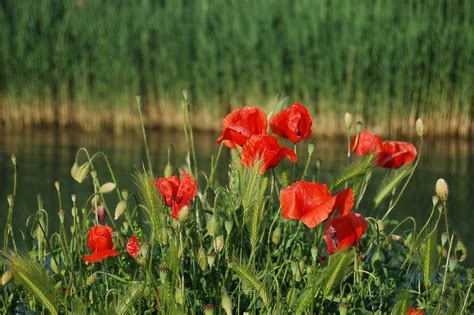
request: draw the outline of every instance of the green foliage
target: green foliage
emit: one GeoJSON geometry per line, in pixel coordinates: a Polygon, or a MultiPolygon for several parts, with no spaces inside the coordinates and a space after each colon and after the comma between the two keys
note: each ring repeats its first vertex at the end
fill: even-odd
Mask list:
{"type": "Polygon", "coordinates": [[[322,281],[323,287],[323,293],[326,298],[336,287],[340,286],[344,279],[347,275],[354,256],[350,249],[345,249],[347,250],[342,250],[330,256],[329,259],[328,266],[323,270],[321,276],[325,279],[322,281]]]}
{"type": "Polygon", "coordinates": [[[395,171],[389,176],[385,179],[383,184],[374,199],[374,203],[375,203],[374,207],[377,208],[383,200],[389,196],[392,192],[394,188],[398,186],[412,171],[413,166],[407,166],[399,170],[395,171]]]}
{"type": "Polygon", "coordinates": [[[428,231],[425,236],[422,237],[422,241],[419,253],[420,254],[419,258],[421,262],[423,273],[423,281],[425,286],[430,286],[433,278],[436,274],[436,269],[438,265],[437,239],[437,228],[435,227],[428,231]]]}

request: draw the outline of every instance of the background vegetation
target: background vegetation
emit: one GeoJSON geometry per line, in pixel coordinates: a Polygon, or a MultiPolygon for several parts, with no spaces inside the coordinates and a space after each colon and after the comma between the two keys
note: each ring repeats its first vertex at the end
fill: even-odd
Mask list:
{"type": "Polygon", "coordinates": [[[64,1],[5,0],[0,3],[0,119],[4,128],[19,128],[42,124],[74,125],[86,129],[94,129],[104,123],[117,130],[137,124],[136,115],[129,115],[134,106],[133,97],[138,92],[145,96],[147,125],[180,126],[174,107],[183,89],[190,89],[197,109],[194,117],[200,128],[217,128],[220,120],[213,119],[227,111],[228,107],[251,103],[262,105],[278,93],[303,102],[312,107],[318,124],[326,132],[341,130],[334,120],[347,110],[360,115],[360,119],[393,132],[410,130],[417,116],[422,116],[427,124],[436,122],[436,132],[467,135],[473,131],[474,103],[474,3],[468,0],[448,1],[338,1],[286,0],[264,1],[236,0],[192,1],[156,1],[146,0],[122,2],[108,1],[68,0],[64,1]]]}

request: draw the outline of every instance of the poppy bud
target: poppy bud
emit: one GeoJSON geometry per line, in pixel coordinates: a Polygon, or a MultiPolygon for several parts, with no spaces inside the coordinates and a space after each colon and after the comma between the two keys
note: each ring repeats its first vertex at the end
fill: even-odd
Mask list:
{"type": "Polygon", "coordinates": [[[166,283],[167,278],[168,274],[170,271],[170,269],[166,267],[162,266],[161,268],[160,266],[160,280],[163,285],[166,283]]]}
{"type": "Polygon", "coordinates": [[[204,307],[204,314],[207,315],[214,315],[215,313],[215,306],[212,304],[206,304],[204,307]]]}
{"type": "Polygon", "coordinates": [[[348,112],[346,112],[344,116],[344,119],[345,125],[348,130],[351,129],[352,125],[352,115],[348,112]]]}
{"type": "Polygon", "coordinates": [[[13,204],[13,197],[10,193],[8,196],[7,194],[7,201],[10,208],[13,204]]]}
{"type": "Polygon", "coordinates": [[[71,169],[71,175],[75,181],[76,180],[78,183],[82,183],[87,176],[88,176],[90,169],[90,164],[87,162],[83,164],[80,167],[77,163],[74,163],[71,169]]]}
{"type": "Polygon", "coordinates": [[[215,236],[218,231],[220,227],[219,221],[218,218],[214,215],[212,215],[208,221],[206,226],[208,234],[212,236],[215,236]]]}
{"type": "Polygon", "coordinates": [[[308,156],[312,156],[313,153],[315,149],[315,144],[314,142],[310,142],[309,144],[308,142],[308,146],[307,148],[308,152],[308,156]]]}
{"type": "Polygon", "coordinates": [[[58,214],[61,224],[64,224],[64,221],[65,211],[61,209],[58,213],[58,214]]]}
{"type": "Polygon", "coordinates": [[[297,275],[296,274],[299,269],[299,261],[296,259],[295,259],[291,261],[291,268],[293,275],[297,275]]]}
{"type": "Polygon", "coordinates": [[[439,197],[437,195],[433,195],[432,198],[432,202],[433,206],[437,205],[439,201],[439,197]]]}
{"type": "Polygon", "coordinates": [[[15,167],[17,162],[16,155],[15,153],[14,153],[12,153],[11,158],[12,163],[15,167]]]}
{"type": "Polygon", "coordinates": [[[311,255],[313,260],[316,260],[318,255],[318,248],[315,246],[314,245],[311,249],[311,255]]]}
{"type": "Polygon", "coordinates": [[[361,131],[363,126],[363,123],[359,121],[358,121],[356,125],[356,130],[358,135],[361,131]]]}
{"type": "Polygon", "coordinates": [[[221,300],[221,305],[227,315],[232,315],[232,303],[231,299],[225,290],[223,290],[223,292],[221,300]]]}
{"type": "Polygon", "coordinates": [[[100,203],[101,199],[100,195],[96,194],[91,198],[91,205],[94,206],[100,203]]]}
{"type": "Polygon", "coordinates": [[[442,201],[446,201],[448,197],[448,185],[446,181],[442,178],[439,178],[436,183],[435,190],[437,195],[442,201]]]}
{"type": "Polygon", "coordinates": [[[216,254],[213,252],[212,252],[207,255],[207,261],[210,268],[212,269],[213,266],[216,258],[216,254]]]}
{"type": "Polygon", "coordinates": [[[72,194],[71,197],[71,199],[73,203],[74,205],[76,201],[76,194],[72,194]]]}
{"type": "Polygon", "coordinates": [[[55,181],[54,184],[55,187],[58,192],[60,191],[60,185],[59,181],[55,181]]]}
{"type": "Polygon", "coordinates": [[[117,205],[115,209],[114,218],[114,220],[117,220],[125,211],[127,207],[127,203],[124,199],[117,204],[117,205]]]}
{"type": "Polygon", "coordinates": [[[104,224],[105,220],[107,216],[107,212],[106,212],[104,207],[103,205],[99,205],[96,209],[95,211],[99,222],[97,223],[104,224]]]}
{"type": "Polygon", "coordinates": [[[167,163],[164,170],[164,176],[167,177],[171,177],[173,174],[173,168],[170,163],[167,163]]]}
{"type": "Polygon", "coordinates": [[[100,187],[99,192],[103,194],[111,192],[116,188],[116,184],[111,182],[107,182],[109,183],[105,183],[100,187]]]}
{"type": "Polygon", "coordinates": [[[190,211],[190,210],[188,206],[183,206],[185,207],[181,208],[178,214],[178,220],[180,223],[184,223],[187,219],[189,215],[190,211]]]}
{"type": "Polygon", "coordinates": [[[233,221],[231,220],[225,220],[224,225],[227,233],[229,236],[231,232],[233,227],[233,221]]]}
{"type": "Polygon", "coordinates": [[[376,223],[377,227],[379,232],[383,233],[384,231],[384,224],[382,220],[377,220],[376,223]]]}
{"type": "Polygon", "coordinates": [[[419,137],[422,138],[424,134],[424,125],[422,119],[418,118],[416,121],[415,126],[416,131],[419,137]]]}
{"type": "Polygon", "coordinates": [[[222,235],[218,235],[220,236],[215,237],[213,241],[213,245],[214,249],[217,253],[221,251],[223,249],[224,245],[224,236],[222,235]]]}
{"type": "Polygon", "coordinates": [[[280,243],[281,237],[281,229],[279,225],[273,232],[272,235],[272,242],[276,245],[278,245],[280,243]]]}
{"type": "Polygon", "coordinates": [[[197,257],[198,263],[202,271],[205,271],[207,268],[207,256],[205,251],[203,248],[199,248],[197,255],[197,257]]]}
{"type": "Polygon", "coordinates": [[[86,284],[89,286],[93,285],[96,282],[97,278],[97,274],[95,273],[91,274],[93,275],[88,276],[88,278],[86,280],[86,284]]]}
{"type": "Polygon", "coordinates": [[[459,262],[463,262],[466,259],[467,255],[467,249],[463,242],[460,240],[459,239],[455,247],[454,252],[459,262]]]}
{"type": "Polygon", "coordinates": [[[13,273],[9,270],[7,270],[2,276],[1,278],[1,282],[2,286],[5,286],[10,282],[13,277],[13,273]]]}

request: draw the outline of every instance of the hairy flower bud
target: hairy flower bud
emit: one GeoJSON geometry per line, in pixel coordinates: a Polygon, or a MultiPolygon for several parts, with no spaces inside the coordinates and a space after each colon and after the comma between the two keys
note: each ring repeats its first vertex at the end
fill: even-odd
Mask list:
{"type": "Polygon", "coordinates": [[[55,181],[54,184],[55,187],[58,192],[60,191],[60,185],[59,181],[55,181]]]}
{"type": "Polygon", "coordinates": [[[91,274],[93,275],[88,276],[88,278],[86,280],[86,284],[89,286],[93,285],[96,282],[97,278],[97,274],[95,273],[91,274]]]}
{"type": "Polygon", "coordinates": [[[116,188],[116,184],[112,182],[107,182],[109,183],[105,183],[100,187],[99,192],[103,194],[111,192],[116,188]]]}
{"type": "Polygon", "coordinates": [[[218,219],[217,216],[213,215],[209,218],[209,219],[206,226],[208,234],[212,236],[215,236],[218,231],[220,227],[220,224],[218,219]]]}
{"type": "Polygon", "coordinates": [[[61,224],[64,224],[65,211],[62,209],[60,210],[59,210],[58,214],[61,224]]]}
{"type": "Polygon", "coordinates": [[[416,121],[415,126],[416,131],[419,137],[422,138],[424,134],[424,125],[422,119],[418,118],[416,121]]]}
{"type": "Polygon", "coordinates": [[[82,183],[88,175],[90,171],[90,164],[87,162],[79,166],[76,161],[76,163],[74,163],[71,169],[71,175],[78,183],[82,183]]]}
{"type": "Polygon", "coordinates": [[[168,274],[170,271],[170,269],[166,267],[162,266],[161,268],[160,266],[160,278],[161,284],[165,284],[167,279],[168,274]]]}
{"type": "Polygon", "coordinates": [[[281,229],[279,225],[273,232],[272,235],[272,242],[276,245],[278,245],[280,243],[281,237],[281,229]]]}
{"type": "Polygon", "coordinates": [[[17,162],[16,154],[14,153],[12,153],[11,158],[12,163],[15,167],[17,162]]]}
{"type": "Polygon", "coordinates": [[[7,270],[2,276],[1,278],[1,282],[2,286],[5,286],[10,282],[13,277],[13,273],[9,270],[7,270]]]}
{"type": "Polygon", "coordinates": [[[442,178],[439,178],[436,183],[435,190],[437,195],[442,201],[446,201],[448,197],[448,185],[446,181],[442,178]]]}
{"type": "Polygon", "coordinates": [[[197,257],[198,263],[202,271],[205,271],[207,268],[208,264],[207,259],[207,255],[204,249],[203,248],[199,248],[197,255],[197,257]]]}
{"type": "Polygon", "coordinates": [[[352,115],[348,112],[346,112],[344,116],[344,119],[345,125],[347,129],[351,129],[352,125],[352,115]]]}
{"type": "Polygon", "coordinates": [[[127,203],[124,199],[117,204],[117,205],[115,209],[114,218],[114,220],[118,220],[122,214],[126,211],[127,207],[127,203]]]}
{"type": "Polygon", "coordinates": [[[213,241],[213,244],[214,250],[218,253],[223,249],[224,245],[224,236],[222,235],[218,235],[220,236],[215,237],[213,241]]]}
{"type": "Polygon", "coordinates": [[[178,216],[178,220],[180,223],[184,223],[187,219],[190,213],[190,210],[188,206],[185,206],[179,210],[178,216]]]}
{"type": "Polygon", "coordinates": [[[313,260],[316,260],[318,256],[318,248],[315,246],[314,245],[311,249],[311,255],[313,260]]]}
{"type": "Polygon", "coordinates": [[[226,231],[228,235],[231,233],[233,226],[233,221],[231,220],[225,220],[224,224],[225,228],[226,231]]]}
{"type": "Polygon", "coordinates": [[[224,291],[222,295],[221,302],[221,306],[224,310],[226,313],[226,315],[232,315],[232,302],[230,296],[224,291]]]}
{"type": "Polygon", "coordinates": [[[213,252],[212,252],[207,255],[207,261],[210,268],[212,269],[213,266],[216,258],[216,254],[213,252]]]}

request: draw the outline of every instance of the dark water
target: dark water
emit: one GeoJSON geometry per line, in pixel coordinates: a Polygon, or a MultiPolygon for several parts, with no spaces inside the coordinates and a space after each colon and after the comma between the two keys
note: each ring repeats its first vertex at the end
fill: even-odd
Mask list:
{"type": "MultiPolygon", "coordinates": [[[[81,147],[85,147],[91,152],[103,151],[108,155],[118,181],[119,186],[134,190],[133,180],[130,175],[141,166],[145,158],[145,150],[139,135],[129,134],[115,136],[111,134],[87,135],[70,132],[43,131],[19,134],[5,134],[0,137],[0,229],[3,229],[7,211],[6,196],[12,192],[12,166],[10,156],[12,152],[16,152],[18,164],[18,190],[14,214],[15,231],[24,230],[26,220],[37,208],[37,195],[41,194],[44,204],[44,208],[48,211],[52,225],[57,224],[58,201],[54,184],[55,180],[60,181],[64,210],[70,210],[72,203],[69,195],[76,193],[80,205],[87,199],[92,190],[89,184],[78,184],[70,177],[70,169],[75,157],[76,151],[81,147]]],[[[408,215],[415,217],[420,227],[427,218],[431,209],[431,198],[437,178],[442,177],[446,179],[450,188],[448,201],[451,229],[458,229],[469,250],[474,248],[473,210],[474,200],[474,159],[473,144],[465,141],[427,139],[420,164],[406,192],[393,214],[393,218],[403,218],[408,215]]],[[[168,145],[173,142],[176,152],[176,161],[178,165],[184,164],[186,145],[182,131],[173,132],[151,131],[149,137],[151,153],[155,170],[162,170],[166,162],[168,145]]],[[[315,157],[323,161],[322,182],[326,178],[329,170],[337,170],[345,164],[345,140],[329,139],[316,139],[316,150],[315,157]]],[[[211,155],[216,154],[218,148],[215,142],[217,134],[199,134],[195,135],[199,166],[200,170],[210,171],[211,155]]],[[[222,161],[219,176],[223,183],[226,179],[226,163],[222,161]]],[[[369,188],[366,197],[371,197],[378,187],[375,181],[369,188]]],[[[377,170],[373,176],[380,179],[388,170],[377,170]]],[[[99,163],[98,169],[99,173],[106,174],[104,165],[99,163]]],[[[467,259],[471,265],[474,261],[472,256],[467,259]]],[[[372,213],[381,217],[383,213],[372,213]]],[[[229,154],[224,151],[224,159],[229,154]]],[[[103,182],[110,179],[102,177],[103,182]]],[[[300,164],[305,163],[302,157],[300,164]]],[[[366,213],[363,208],[360,212],[366,213]]]]}

